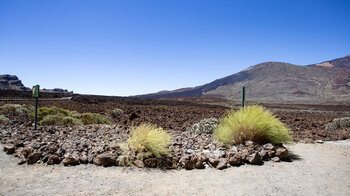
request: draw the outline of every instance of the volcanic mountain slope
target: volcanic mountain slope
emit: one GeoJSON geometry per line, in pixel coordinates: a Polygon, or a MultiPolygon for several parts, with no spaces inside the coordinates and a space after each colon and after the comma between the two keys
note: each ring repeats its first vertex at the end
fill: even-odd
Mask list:
{"type": "Polygon", "coordinates": [[[246,87],[247,100],[252,101],[287,103],[328,103],[337,102],[350,103],[350,56],[345,57],[321,63],[305,66],[300,66],[287,63],[277,62],[267,62],[255,65],[238,73],[219,79],[207,84],[197,87],[180,89],[173,91],[162,91],[157,93],[144,95],[138,97],[155,98],[182,97],[217,97],[232,100],[236,100],[240,99],[242,86],[246,87]]]}

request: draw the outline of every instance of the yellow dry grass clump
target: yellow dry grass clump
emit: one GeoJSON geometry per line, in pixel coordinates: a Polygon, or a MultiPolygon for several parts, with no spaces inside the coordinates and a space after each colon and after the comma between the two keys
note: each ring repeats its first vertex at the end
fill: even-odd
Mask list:
{"type": "Polygon", "coordinates": [[[161,128],[151,124],[142,124],[136,127],[132,127],[130,132],[131,136],[128,139],[126,143],[122,145],[124,152],[124,156],[128,159],[137,159],[141,160],[148,157],[154,156],[158,158],[162,156],[167,155],[170,153],[169,145],[171,144],[171,135],[161,128]]]}
{"type": "Polygon", "coordinates": [[[256,105],[252,105],[238,111],[230,110],[225,116],[219,123],[218,127],[215,129],[214,134],[223,145],[229,146],[235,144],[244,144],[244,142],[249,140],[253,141],[257,143],[264,143],[268,142],[275,143],[288,143],[292,141],[291,133],[289,129],[281,122],[269,111],[265,109],[261,106],[256,105]]]}

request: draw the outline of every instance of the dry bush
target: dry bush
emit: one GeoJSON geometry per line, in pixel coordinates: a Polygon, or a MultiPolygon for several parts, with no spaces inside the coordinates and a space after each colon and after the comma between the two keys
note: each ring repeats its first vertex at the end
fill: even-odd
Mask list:
{"type": "Polygon", "coordinates": [[[82,121],[78,119],[69,116],[57,115],[46,115],[40,122],[41,125],[49,125],[66,126],[74,126],[83,125],[82,121]]]}
{"type": "Polygon", "coordinates": [[[197,133],[209,133],[209,134],[213,133],[213,130],[217,127],[218,123],[218,119],[214,118],[206,118],[201,120],[197,123],[193,124],[189,131],[197,133]]]}
{"type": "MultiPolygon", "coordinates": [[[[50,107],[42,107],[38,109],[38,121],[39,121],[41,125],[48,125],[69,126],[83,125],[94,124],[111,124],[111,123],[108,118],[96,113],[86,113],[80,114],[76,111],[72,111],[56,107],[57,106],[54,106],[50,107]]],[[[33,119],[34,117],[34,111],[31,115],[33,119]]]]}
{"type": "Polygon", "coordinates": [[[78,118],[82,121],[82,122],[84,125],[95,124],[112,124],[108,118],[103,116],[99,114],[93,113],[84,113],[77,117],[78,118]]]}
{"type": "Polygon", "coordinates": [[[12,104],[6,104],[2,106],[0,106],[0,114],[8,116],[15,116],[28,117],[30,113],[34,112],[34,106],[30,105],[12,104]]]}
{"type": "Polygon", "coordinates": [[[325,125],[325,129],[328,130],[332,130],[334,131],[338,129],[345,129],[350,127],[350,117],[346,117],[342,118],[338,118],[331,120],[333,121],[325,125]]]}
{"type": "MultiPolygon", "coordinates": [[[[59,108],[55,106],[50,106],[52,107],[44,107],[38,108],[38,112],[37,115],[38,121],[39,121],[43,120],[45,116],[52,115],[70,116],[72,116],[72,112],[68,110],[61,108],[59,108]]],[[[34,120],[34,113],[35,112],[31,113],[31,116],[34,120]]]]}
{"type": "Polygon", "coordinates": [[[275,143],[288,143],[292,141],[291,133],[289,129],[281,122],[269,111],[265,109],[262,106],[255,105],[251,106],[248,106],[241,110],[235,111],[231,109],[219,123],[218,127],[215,129],[214,134],[222,144],[227,146],[235,144],[244,144],[244,142],[249,140],[253,141],[257,143],[264,143],[268,142],[275,143]]]}
{"type": "Polygon", "coordinates": [[[0,124],[4,123],[8,121],[9,121],[9,119],[3,115],[0,115],[0,124]]]}
{"type": "Polygon", "coordinates": [[[123,110],[116,108],[117,109],[110,110],[109,113],[113,118],[117,118],[124,114],[123,110]]]}
{"type": "Polygon", "coordinates": [[[155,125],[147,124],[142,124],[136,127],[132,127],[130,132],[131,134],[126,143],[121,146],[124,151],[124,156],[126,160],[130,160],[137,159],[142,160],[145,158],[154,156],[158,158],[168,155],[170,152],[169,146],[171,143],[171,135],[164,130],[160,127],[156,127],[155,125]]]}

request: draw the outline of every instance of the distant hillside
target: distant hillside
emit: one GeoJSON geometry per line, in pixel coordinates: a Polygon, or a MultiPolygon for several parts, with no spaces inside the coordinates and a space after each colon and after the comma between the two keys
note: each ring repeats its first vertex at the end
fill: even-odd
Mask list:
{"type": "Polygon", "coordinates": [[[307,66],[301,66],[280,62],[267,62],[255,65],[238,73],[219,79],[204,85],[192,88],[186,88],[173,91],[163,91],[156,93],[144,95],[138,97],[151,98],[184,97],[214,97],[232,100],[239,100],[241,96],[241,90],[242,86],[246,87],[247,100],[256,101],[265,101],[283,103],[291,102],[306,103],[318,103],[346,102],[350,103],[350,56],[345,57],[307,66]]]}
{"type": "MultiPolygon", "coordinates": [[[[4,75],[0,75],[0,89],[9,90],[16,90],[27,91],[32,90],[29,88],[24,86],[17,76],[13,75],[6,74],[4,75]]],[[[41,88],[41,92],[45,92],[60,93],[73,93],[73,91],[69,91],[65,89],[57,88],[51,89],[47,89],[43,88],[42,90],[41,88]]]]}

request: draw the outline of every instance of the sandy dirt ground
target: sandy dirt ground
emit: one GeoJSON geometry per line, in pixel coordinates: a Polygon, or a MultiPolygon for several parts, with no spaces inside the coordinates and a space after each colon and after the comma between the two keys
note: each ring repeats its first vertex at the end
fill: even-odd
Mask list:
{"type": "Polygon", "coordinates": [[[268,162],[261,166],[244,165],[227,169],[222,171],[210,168],[199,170],[170,170],[164,171],[156,169],[121,168],[115,167],[104,168],[89,164],[70,167],[65,167],[61,165],[52,166],[38,165],[16,165],[18,160],[12,156],[6,155],[1,149],[0,158],[0,195],[338,195],[350,195],[350,140],[344,142],[333,142],[321,144],[306,144],[300,143],[288,146],[289,150],[298,158],[291,162],[282,162],[278,163],[268,162]]]}

